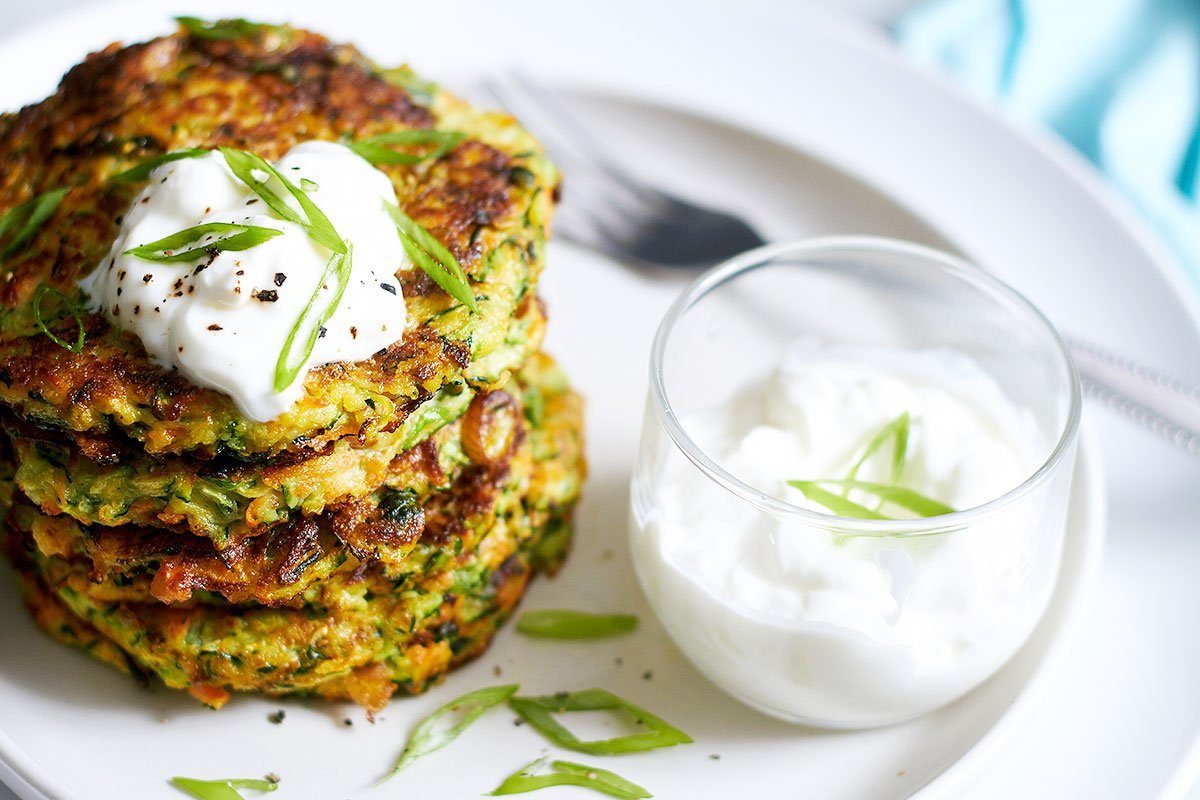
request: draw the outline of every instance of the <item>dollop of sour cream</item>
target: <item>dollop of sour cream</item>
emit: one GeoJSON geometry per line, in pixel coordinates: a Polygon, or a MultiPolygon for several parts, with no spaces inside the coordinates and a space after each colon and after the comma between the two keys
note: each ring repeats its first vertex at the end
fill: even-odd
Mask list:
{"type": "MultiPolygon", "coordinates": [[[[636,568],[653,606],[683,650],[718,684],[746,701],[779,716],[833,726],[864,726],[902,720],[946,703],[978,684],[1007,660],[1029,634],[1045,607],[1057,568],[1062,523],[1052,515],[1041,518],[1028,505],[1016,504],[999,516],[950,533],[913,537],[840,535],[810,521],[764,513],[723,489],[676,452],[647,477],[648,486],[636,486],[631,535],[636,568]],[[653,498],[640,510],[638,496],[653,498]]],[[[1029,411],[1013,402],[977,363],[959,351],[804,347],[799,345],[767,380],[746,387],[721,405],[681,417],[684,428],[702,450],[734,476],[767,495],[829,515],[786,481],[845,477],[864,448],[883,427],[906,411],[911,419],[905,465],[900,484],[965,511],[1001,496],[1034,473],[1049,453],[1047,441],[1029,411]]],[[[860,469],[859,480],[888,481],[892,445],[886,445],[860,469]]],[[[850,495],[870,507],[873,497],[850,495]]]]}
{"type": "MultiPolygon", "coordinates": [[[[166,369],[177,369],[195,383],[230,394],[243,414],[256,421],[269,421],[290,408],[301,394],[304,375],[314,366],[339,361],[361,361],[401,338],[406,326],[406,304],[396,274],[412,267],[383,203],[397,203],[389,177],[343,145],[314,141],[295,145],[275,166],[290,182],[303,188],[353,250],[352,269],[346,290],[295,380],[281,392],[275,389],[276,364],[288,336],[316,290],[332,253],[314,241],[303,227],[276,217],[261,199],[234,175],[219,152],[163,164],[151,173],[148,184],[125,215],[118,235],[106,260],[80,283],[95,310],[103,311],[109,321],[137,335],[151,356],[166,369]],[[160,262],[129,255],[125,251],[208,222],[241,223],[278,230],[282,233],[247,250],[221,252],[188,262],[160,262]]],[[[330,304],[338,282],[326,279],[313,305],[318,310],[330,304]]],[[[293,356],[299,360],[309,329],[298,333],[293,356]]]]}

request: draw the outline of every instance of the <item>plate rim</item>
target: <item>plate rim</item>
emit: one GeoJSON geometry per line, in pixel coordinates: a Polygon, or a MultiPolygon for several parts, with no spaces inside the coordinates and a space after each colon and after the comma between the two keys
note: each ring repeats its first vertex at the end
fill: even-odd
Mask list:
{"type": "MultiPolygon", "coordinates": [[[[1056,630],[1032,672],[1016,693],[1011,703],[995,720],[990,728],[944,770],[911,795],[910,800],[936,800],[942,798],[962,797],[988,765],[987,754],[1003,747],[1031,714],[1034,706],[1059,667],[1076,638],[1094,599],[1099,581],[1107,533],[1108,501],[1105,489],[1105,473],[1093,427],[1085,422],[1081,429],[1072,484],[1072,496],[1078,485],[1083,497],[1083,515],[1092,519],[1083,523],[1085,541],[1080,555],[1076,589],[1064,597],[1066,605],[1056,630]],[[1081,474],[1086,477],[1081,486],[1077,483],[1081,474]]],[[[1064,574],[1060,566],[1059,581],[1064,574]]]]}
{"type": "MultiPolygon", "coordinates": [[[[1068,564],[1063,560],[1050,604],[1065,603],[1066,607],[1056,624],[1048,643],[1038,656],[1032,672],[1021,685],[1008,706],[982,735],[937,775],[915,790],[911,800],[933,800],[944,797],[952,797],[970,787],[974,778],[986,765],[986,752],[1002,745],[1029,713],[1037,697],[1067,650],[1094,595],[1103,555],[1106,532],[1107,508],[1103,469],[1095,436],[1089,425],[1084,425],[1080,434],[1070,493],[1071,500],[1080,494],[1084,519],[1075,535],[1080,537],[1077,577],[1072,591],[1064,596],[1059,582],[1068,564]]],[[[6,730],[0,727],[0,781],[24,800],[75,800],[69,786],[23,750],[6,730]]],[[[1075,526],[1068,522],[1068,534],[1075,526]]]]}
{"type": "MultiPolygon", "coordinates": [[[[1164,280],[1175,290],[1176,298],[1200,331],[1200,295],[1189,286],[1175,258],[1126,200],[1079,156],[1051,135],[1019,127],[1010,121],[990,115],[993,123],[1006,129],[1006,135],[1022,140],[1069,177],[1110,215],[1143,250],[1164,280]]],[[[936,84],[953,97],[953,102],[966,103],[982,111],[984,105],[941,76],[903,61],[886,46],[886,40],[874,37],[871,31],[823,10],[814,12],[810,9],[804,13],[815,19],[824,17],[828,24],[841,29],[841,38],[854,47],[869,47],[889,57],[922,80],[936,84]]],[[[7,49],[16,39],[46,34],[72,18],[95,12],[99,8],[146,6],[144,2],[122,2],[118,0],[69,10],[21,27],[0,38],[0,51],[7,49]]],[[[897,197],[888,187],[876,183],[851,164],[800,148],[792,141],[775,136],[775,132],[752,125],[740,125],[744,129],[783,143],[788,147],[815,157],[889,198],[897,197]]],[[[936,787],[940,780],[954,771],[999,729],[1012,712],[1011,707],[993,727],[940,775],[918,790],[919,794],[936,787]]],[[[1042,665],[1027,682],[1020,696],[1026,696],[1037,681],[1045,684],[1046,660],[1043,656],[1042,665]]],[[[1098,448],[1093,444],[1091,436],[1084,434],[1079,452],[1099,462],[1098,448]]],[[[913,215],[928,222],[927,216],[897,199],[913,215]]],[[[0,729],[0,752],[8,735],[0,729]]],[[[943,226],[930,222],[933,228],[942,232],[943,226]]],[[[710,118],[728,120],[700,111],[710,118]]],[[[654,102],[671,107],[654,96],[654,102]]],[[[692,113],[699,110],[687,107],[692,113]]]]}

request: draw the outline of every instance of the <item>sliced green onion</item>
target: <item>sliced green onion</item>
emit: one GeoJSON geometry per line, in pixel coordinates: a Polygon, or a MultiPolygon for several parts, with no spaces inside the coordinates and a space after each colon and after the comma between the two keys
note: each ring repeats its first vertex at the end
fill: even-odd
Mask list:
{"type": "Polygon", "coordinates": [[[822,488],[822,486],[834,486],[847,491],[856,490],[874,495],[884,501],[925,518],[953,513],[955,508],[908,488],[889,484],[852,480],[833,480],[799,481],[789,480],[787,484],[799,490],[810,500],[824,506],[836,515],[866,519],[893,519],[822,488]]]}
{"type": "Polygon", "coordinates": [[[864,449],[847,474],[849,480],[856,479],[859,471],[869,458],[875,454],[889,439],[894,439],[893,453],[889,478],[887,483],[894,484],[900,479],[906,459],[911,420],[909,413],[905,411],[887,424],[876,434],[864,449]]]}
{"type": "Polygon", "coordinates": [[[891,518],[875,510],[850,500],[841,494],[823,488],[819,484],[825,481],[810,481],[788,480],[787,484],[802,492],[807,499],[824,507],[835,516],[856,519],[887,520],[891,518]]]}
{"type": "Polygon", "coordinates": [[[147,244],[126,250],[123,254],[136,256],[149,261],[170,262],[183,262],[195,260],[206,255],[227,251],[245,251],[282,234],[278,229],[250,225],[218,222],[213,222],[195,226],[147,244]],[[207,237],[211,240],[203,241],[207,237]]]}
{"type": "Polygon", "coordinates": [[[75,303],[62,292],[56,288],[43,284],[36,290],[33,300],[33,313],[38,330],[60,346],[74,353],[78,354],[82,352],[86,336],[82,313],[75,303]],[[64,340],[51,331],[42,316],[42,300],[46,294],[51,294],[61,299],[70,315],[74,317],[78,330],[77,340],[73,343],[64,340]]]}
{"type": "Polygon", "coordinates": [[[556,760],[549,765],[554,772],[538,775],[530,774],[546,760],[542,758],[528,764],[504,780],[489,796],[498,796],[525,793],[549,787],[568,785],[590,789],[603,794],[625,800],[638,800],[654,797],[647,790],[609,771],[576,763],[556,760]]]}
{"type": "Polygon", "coordinates": [[[244,800],[243,795],[237,790],[242,788],[265,792],[274,792],[278,786],[278,781],[257,779],[237,779],[201,780],[183,777],[175,777],[170,780],[172,785],[199,800],[244,800]]]}
{"type": "Polygon", "coordinates": [[[319,190],[319,185],[318,183],[307,178],[301,178],[300,183],[300,188],[306,192],[310,192],[319,190]]]}
{"type": "Polygon", "coordinates": [[[371,163],[409,165],[419,163],[426,160],[435,160],[442,157],[465,139],[465,133],[450,131],[420,129],[390,132],[351,142],[346,146],[371,163]],[[437,145],[421,153],[408,153],[393,149],[393,145],[437,145]]]}
{"type": "Polygon", "coordinates": [[[223,147],[221,151],[231,171],[281,218],[304,227],[314,242],[330,250],[332,254],[306,305],[289,333],[276,364],[274,383],[275,391],[281,392],[293,383],[314,349],[322,327],[334,314],[344,294],[352,269],[352,254],[350,246],[339,235],[328,218],[303,190],[291,182],[266,160],[249,152],[223,147]],[[310,316],[323,288],[331,277],[336,277],[337,283],[332,299],[324,307],[311,325],[299,358],[294,358],[293,349],[310,316]],[[294,200],[303,214],[299,213],[278,193],[268,185],[272,178],[278,181],[294,200]]]}
{"type": "Polygon", "coordinates": [[[420,758],[442,748],[454,740],[485,712],[511,698],[520,687],[514,684],[483,688],[461,696],[443,705],[419,723],[410,736],[404,750],[394,768],[381,782],[389,779],[420,758]],[[462,714],[456,723],[446,726],[442,723],[451,714],[462,714]]]}
{"type": "Polygon", "coordinates": [[[432,235],[393,204],[385,202],[384,207],[393,218],[404,249],[414,263],[429,275],[437,285],[472,311],[478,313],[478,307],[466,276],[454,255],[432,235]]]}
{"type": "Polygon", "coordinates": [[[347,247],[327,217],[303,190],[291,182],[266,160],[255,154],[222,146],[220,150],[233,173],[269,206],[280,218],[304,227],[315,242],[336,253],[345,253],[347,247]],[[268,185],[271,178],[277,179],[295,201],[303,215],[297,212],[284,198],[268,185]],[[254,173],[260,173],[267,176],[261,179],[254,173]]]}
{"type": "Polygon", "coordinates": [[[189,35],[204,39],[215,40],[230,40],[255,36],[265,30],[275,29],[279,26],[252,22],[242,18],[224,19],[210,22],[193,16],[178,16],[174,18],[189,35]]]}
{"type": "Polygon", "coordinates": [[[38,195],[18,205],[0,217],[0,263],[7,259],[25,247],[41,227],[57,209],[70,188],[57,188],[38,195]]]}
{"type": "Polygon", "coordinates": [[[126,183],[146,180],[154,169],[165,164],[184,159],[196,158],[211,151],[203,148],[188,148],[158,155],[150,158],[129,169],[115,175],[109,179],[110,183],[126,183]]]}
{"type": "Polygon", "coordinates": [[[307,303],[288,334],[276,364],[274,382],[275,392],[282,392],[296,379],[314,349],[322,328],[336,310],[347,287],[352,269],[352,249],[344,253],[335,252],[331,256],[307,303]],[[293,349],[300,334],[313,311],[315,304],[330,277],[336,277],[336,287],[330,301],[324,306],[311,326],[307,337],[304,341],[303,351],[298,359],[293,357],[293,349]]]}
{"type": "Polygon", "coordinates": [[[379,75],[385,82],[404,89],[416,103],[427,106],[433,102],[439,88],[436,83],[419,78],[411,68],[407,66],[398,67],[381,71],[379,75]]]}
{"type": "Polygon", "coordinates": [[[639,622],[637,616],[622,614],[601,614],[588,612],[567,610],[537,610],[524,613],[518,620],[516,627],[519,632],[533,637],[567,639],[601,638],[626,633],[635,630],[639,622]]]}
{"type": "Polygon", "coordinates": [[[563,748],[595,755],[606,755],[641,752],[657,748],[693,742],[690,736],[649,712],[605,690],[591,689],[577,692],[533,697],[511,697],[508,704],[515,712],[550,741],[563,748]],[[603,740],[583,741],[556,720],[554,713],[602,710],[627,713],[638,723],[646,727],[648,731],[603,740]]]}

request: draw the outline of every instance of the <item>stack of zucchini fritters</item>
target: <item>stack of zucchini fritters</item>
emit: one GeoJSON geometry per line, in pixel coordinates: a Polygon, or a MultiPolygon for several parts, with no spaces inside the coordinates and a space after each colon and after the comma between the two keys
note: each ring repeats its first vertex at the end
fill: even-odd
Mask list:
{"type": "Polygon", "coordinates": [[[0,214],[54,188],[69,188],[61,204],[0,272],[0,399],[10,452],[8,544],[34,618],[50,634],[136,675],[151,675],[216,707],[237,691],[349,698],[377,710],[397,691],[419,692],[455,665],[481,652],[522,595],[532,571],[556,567],[568,544],[570,516],[583,476],[581,402],[540,347],[545,311],[535,292],[559,178],[536,144],[508,115],[479,112],[405,70],[380,70],[355,51],[305,31],[240,22],[95,53],[66,75],[56,95],[0,120],[0,214]],[[237,147],[274,161],[301,140],[352,140],[415,127],[459,131],[467,136],[448,153],[419,163],[380,165],[393,181],[402,209],[454,252],[467,275],[480,309],[471,313],[416,268],[398,273],[409,312],[405,337],[364,362],[328,364],[309,371],[298,404],[269,423],[241,415],[229,397],[155,364],[137,339],[92,312],[75,319],[71,307],[83,302],[75,283],[103,260],[144,181],[112,181],[113,176],[163,153],[189,148],[237,147]],[[84,346],[68,347],[81,329],[84,346]]]}

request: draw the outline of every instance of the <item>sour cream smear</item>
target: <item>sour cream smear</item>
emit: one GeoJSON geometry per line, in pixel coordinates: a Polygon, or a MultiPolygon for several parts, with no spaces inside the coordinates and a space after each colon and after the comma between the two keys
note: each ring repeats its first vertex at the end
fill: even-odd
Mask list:
{"type": "MultiPolygon", "coordinates": [[[[397,203],[389,177],[343,145],[315,140],[294,146],[274,167],[292,183],[301,187],[324,213],[343,240],[353,248],[352,270],[346,290],[295,380],[282,391],[275,391],[276,364],[287,338],[316,290],[331,254],[301,226],[278,218],[228,167],[220,151],[170,162],[156,168],[124,217],[117,238],[103,263],[80,283],[92,305],[114,324],[137,335],[154,360],[166,369],[177,369],[194,383],[227,393],[250,420],[270,421],[289,409],[302,394],[304,377],[313,366],[342,361],[362,361],[403,337],[407,308],[396,273],[412,268],[384,203],[397,203]],[[239,223],[278,230],[282,233],[246,250],[208,254],[189,262],[161,262],[126,254],[127,250],[209,222],[239,223]]],[[[314,303],[315,310],[328,306],[337,288],[336,280],[325,280],[314,303]]],[[[308,329],[299,332],[295,358],[301,356],[308,329]]]]}

